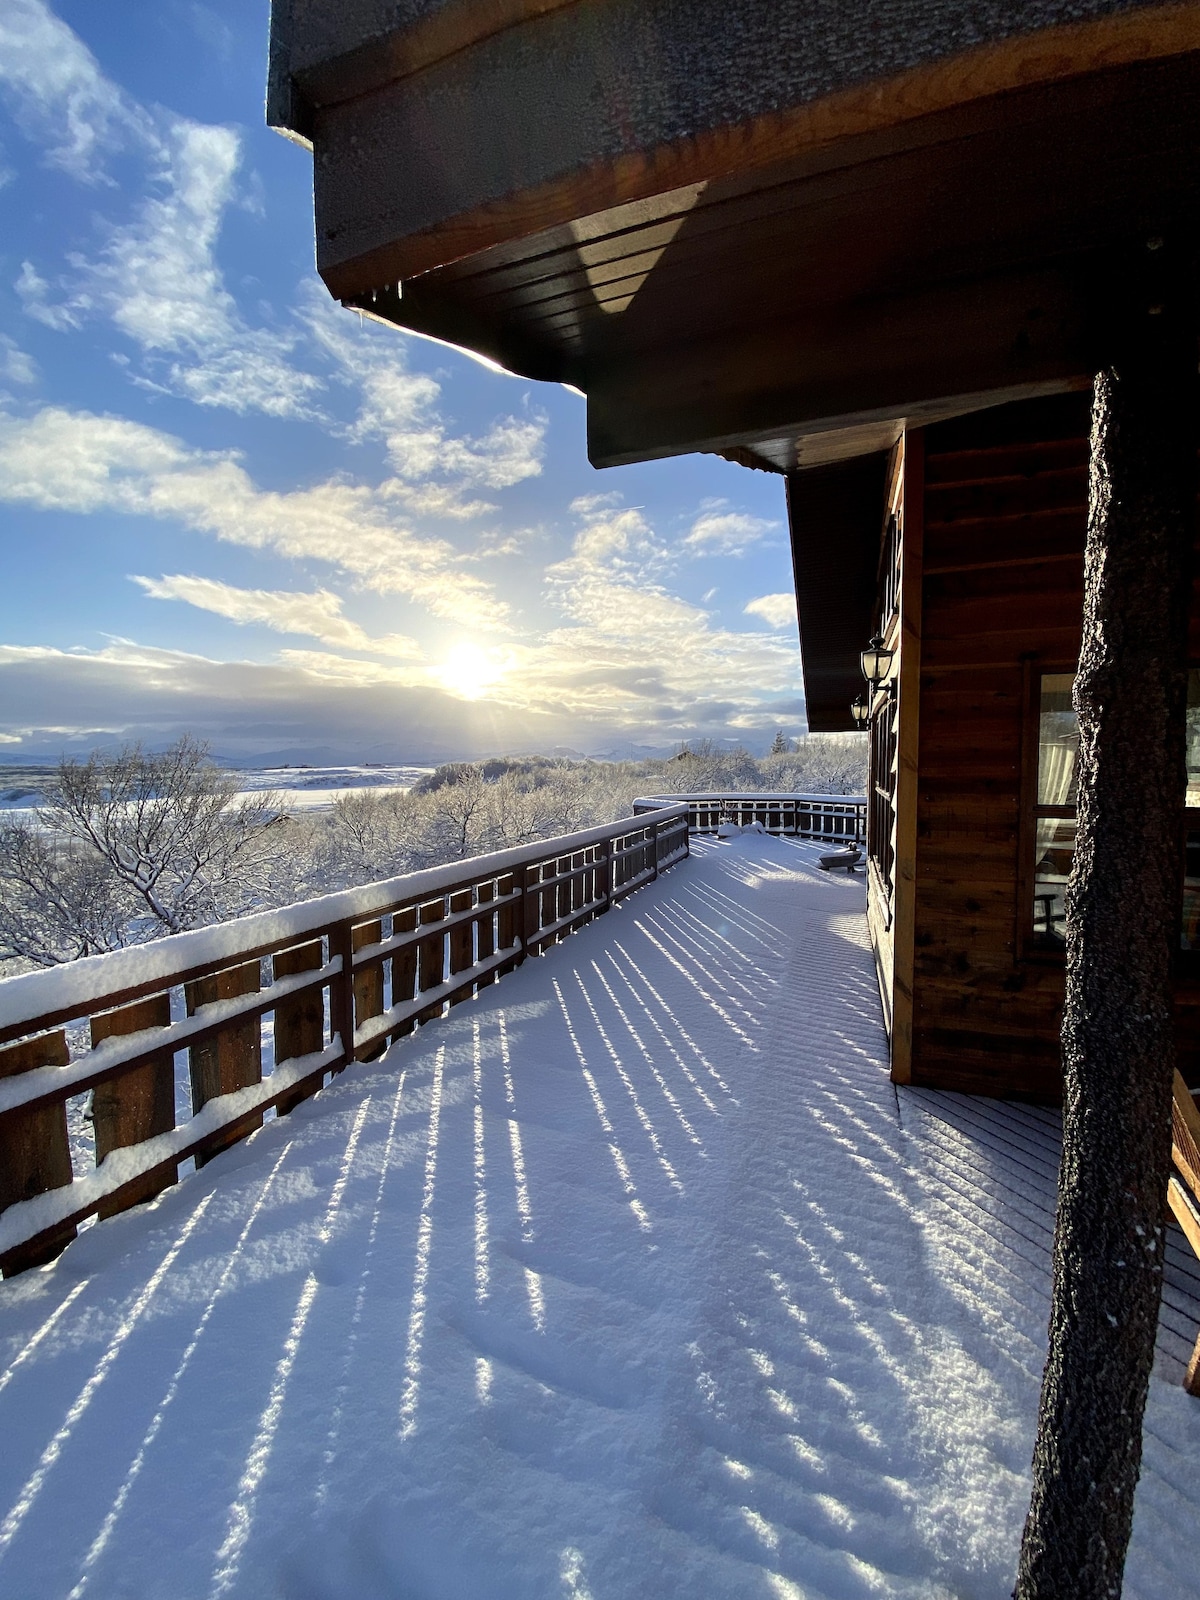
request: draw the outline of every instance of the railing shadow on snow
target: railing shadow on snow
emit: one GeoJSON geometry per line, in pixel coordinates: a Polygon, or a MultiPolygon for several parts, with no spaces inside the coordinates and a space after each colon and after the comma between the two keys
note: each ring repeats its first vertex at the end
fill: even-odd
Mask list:
{"type": "Polygon", "coordinates": [[[266,1113],[286,1114],[355,1060],[369,1059],[587,923],[688,854],[688,809],[669,797],[650,815],[427,870],[0,982],[0,1269],[6,1277],[54,1258],[88,1218],[109,1216],[152,1198],[178,1180],[181,1162],[203,1164],[262,1125],[266,1113]],[[95,1169],[77,1176],[69,1128],[84,1115],[91,1122],[95,1169]],[[186,1075],[185,1119],[177,1118],[177,1080],[186,1075]]]}

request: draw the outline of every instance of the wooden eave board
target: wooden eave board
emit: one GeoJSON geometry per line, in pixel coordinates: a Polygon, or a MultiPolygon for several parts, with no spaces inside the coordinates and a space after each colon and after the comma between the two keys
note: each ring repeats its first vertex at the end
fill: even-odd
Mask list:
{"type": "Polygon", "coordinates": [[[630,208],[616,208],[608,234],[603,219],[586,219],[582,246],[565,227],[508,243],[406,283],[395,320],[446,337],[461,325],[480,330],[541,372],[555,351],[565,374],[583,386],[599,364],[652,359],[674,345],[735,333],[749,322],[785,321],[938,283],[958,285],[1005,270],[1078,260],[1123,235],[1162,225],[1191,205],[1200,189],[1198,62],[1189,56],[1018,93],[907,124],[890,140],[878,134],[771,169],[710,184],[690,210],[664,196],[668,214],[621,227],[630,208]],[[606,314],[601,305],[623,299],[637,288],[626,309],[606,314]]]}

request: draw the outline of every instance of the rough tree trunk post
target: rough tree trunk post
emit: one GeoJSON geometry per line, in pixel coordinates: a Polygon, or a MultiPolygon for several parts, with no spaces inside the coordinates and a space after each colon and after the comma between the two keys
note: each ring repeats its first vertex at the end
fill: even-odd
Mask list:
{"type": "Polygon", "coordinates": [[[1186,318],[1155,311],[1142,299],[1140,325],[1095,382],[1082,644],[1075,693],[1080,736],[1077,849],[1067,892],[1067,981],[1062,1033],[1065,1099],[1049,1340],[1033,1462],[1033,1493],[1020,1554],[1015,1600],[1107,1600],[1120,1595],[1141,1456],[1142,1419],[1153,1356],[1161,1285],[1174,1055],[1172,973],[1181,920],[1188,594],[1194,511],[1196,345],[1186,318]]]}

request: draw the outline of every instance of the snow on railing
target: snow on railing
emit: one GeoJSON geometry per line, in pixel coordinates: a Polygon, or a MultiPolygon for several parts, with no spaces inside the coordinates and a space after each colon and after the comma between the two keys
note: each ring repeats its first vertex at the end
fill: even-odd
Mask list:
{"type": "Polygon", "coordinates": [[[54,1258],[90,1216],[108,1216],[151,1198],[178,1180],[180,1163],[192,1157],[198,1167],[260,1126],[268,1109],[284,1115],[354,1060],[373,1059],[420,1024],[438,1017],[600,914],[688,853],[688,810],[669,801],[646,816],[404,876],[0,982],[0,1270],[7,1276],[54,1258]],[[70,1128],[90,1120],[94,1170],[77,1173],[70,1128]],[[177,1118],[177,1064],[187,1078],[182,1121],[177,1118]]]}
{"type": "Polygon", "coordinates": [[[857,795],[801,794],[785,792],[711,792],[639,797],[632,802],[635,816],[661,807],[685,802],[689,809],[689,832],[717,832],[722,825],[748,826],[758,824],[768,832],[820,840],[864,844],[866,835],[866,797],[857,795]]]}

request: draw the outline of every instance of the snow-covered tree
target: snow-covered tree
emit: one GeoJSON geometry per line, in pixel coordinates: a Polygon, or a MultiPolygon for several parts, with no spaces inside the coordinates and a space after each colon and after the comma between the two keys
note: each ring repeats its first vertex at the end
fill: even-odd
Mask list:
{"type": "Polygon", "coordinates": [[[275,817],[275,798],[267,793],[241,794],[239,778],[210,761],[207,746],[185,735],[163,753],[148,753],[138,744],[124,746],[114,754],[95,752],[85,761],[65,760],[38,816],[42,826],[71,850],[98,855],[160,932],[173,933],[242,913],[262,901],[267,872],[266,831],[275,817]]]}
{"type": "Polygon", "coordinates": [[[119,948],[135,940],[137,903],[104,859],[93,850],[85,849],[19,820],[0,824],[0,959],[16,960],[43,967],[119,948]]]}

